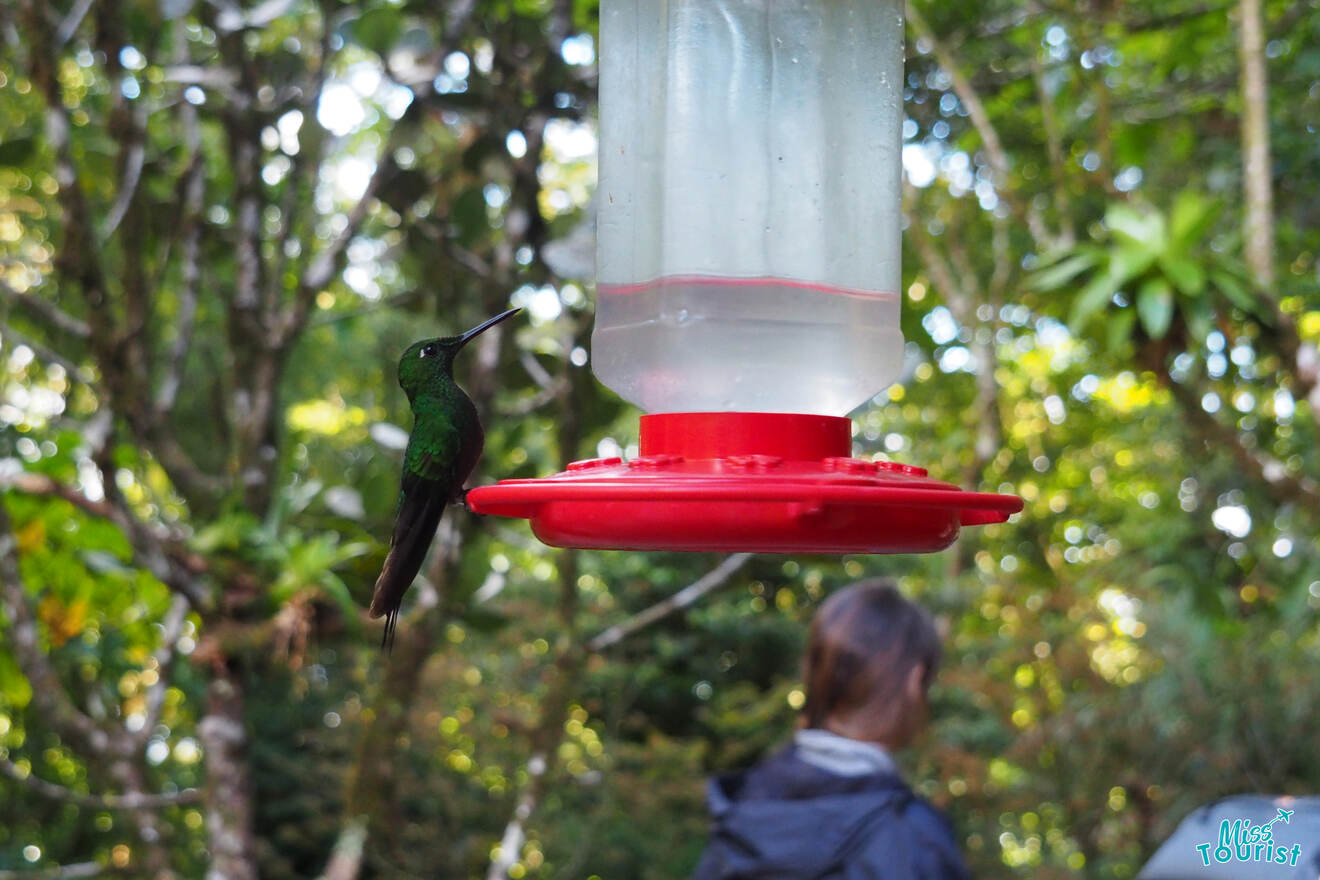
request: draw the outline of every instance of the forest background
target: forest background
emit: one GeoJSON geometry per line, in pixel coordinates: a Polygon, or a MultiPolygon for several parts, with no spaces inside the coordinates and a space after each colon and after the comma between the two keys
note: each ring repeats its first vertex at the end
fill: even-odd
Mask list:
{"type": "Polygon", "coordinates": [[[905,163],[904,377],[856,414],[856,452],[913,463],[961,485],[1021,494],[1027,510],[1008,524],[968,530],[952,551],[923,557],[797,557],[568,552],[542,547],[520,522],[449,515],[389,655],[362,612],[389,533],[409,412],[393,373],[398,354],[417,337],[459,331],[513,303],[527,313],[483,336],[459,368],[487,420],[487,448],[474,482],[551,473],[569,460],[634,451],[636,414],[590,374],[597,8],[593,0],[262,0],[2,0],[0,29],[0,877],[313,877],[666,878],[686,876],[705,841],[704,776],[748,764],[785,741],[803,698],[797,665],[806,623],[822,598],[853,579],[885,573],[938,614],[949,634],[930,733],[902,759],[917,789],[948,812],[977,877],[1130,877],[1191,807],[1232,792],[1313,793],[1319,790],[1320,549],[1316,540],[1320,471],[1315,415],[1320,389],[1320,3],[1273,0],[908,2],[905,163]]]}

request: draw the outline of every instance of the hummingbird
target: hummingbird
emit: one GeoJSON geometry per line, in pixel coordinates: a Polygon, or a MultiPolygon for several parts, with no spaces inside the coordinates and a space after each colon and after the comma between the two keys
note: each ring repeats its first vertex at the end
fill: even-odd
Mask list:
{"type": "Polygon", "coordinates": [[[491,318],[460,335],[420,340],[409,347],[399,360],[398,379],[409,400],[415,422],[405,451],[395,526],[383,568],[376,581],[369,610],[369,618],[387,618],[381,646],[391,645],[402,599],[420,569],[446,506],[463,496],[463,486],[482,453],[485,435],[473,402],[454,380],[453,367],[456,355],[471,339],[521,311],[516,307],[491,318]]]}

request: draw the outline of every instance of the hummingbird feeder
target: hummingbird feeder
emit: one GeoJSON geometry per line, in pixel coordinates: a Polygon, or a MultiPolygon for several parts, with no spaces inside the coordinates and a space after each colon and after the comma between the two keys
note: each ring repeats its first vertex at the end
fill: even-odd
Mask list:
{"type": "Polygon", "coordinates": [[[592,341],[593,370],[602,382],[642,409],[639,457],[584,460],[549,478],[509,480],[471,490],[467,502],[479,513],[530,518],[536,537],[554,546],[605,549],[819,553],[914,553],[945,549],[963,526],[1002,522],[1023,506],[1015,496],[965,492],[910,465],[852,457],[849,412],[895,381],[901,368],[904,344],[900,329],[900,196],[904,21],[901,0],[601,0],[597,320],[592,341]]]}

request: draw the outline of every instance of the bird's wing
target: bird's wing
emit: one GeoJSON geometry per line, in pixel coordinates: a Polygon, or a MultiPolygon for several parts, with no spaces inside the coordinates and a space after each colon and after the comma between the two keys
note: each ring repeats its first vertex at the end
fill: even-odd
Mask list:
{"type": "MultiPolygon", "coordinates": [[[[450,419],[419,413],[405,453],[404,477],[412,476],[443,485],[453,482],[461,448],[461,436],[458,429],[450,419]]],[[[453,487],[456,493],[460,487],[453,487]]]]}
{"type": "Polygon", "coordinates": [[[405,454],[405,464],[395,525],[386,559],[374,587],[369,616],[373,618],[386,616],[385,642],[390,641],[404,595],[413,582],[423,563],[446,506],[459,488],[452,485],[454,464],[459,449],[458,432],[441,426],[438,430],[414,431],[405,454]]]}

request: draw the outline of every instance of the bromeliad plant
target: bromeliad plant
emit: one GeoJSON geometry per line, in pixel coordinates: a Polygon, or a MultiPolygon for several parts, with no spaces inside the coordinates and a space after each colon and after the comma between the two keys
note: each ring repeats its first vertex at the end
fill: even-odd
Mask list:
{"type": "Polygon", "coordinates": [[[1032,289],[1047,293],[1075,290],[1064,321],[1076,335],[1088,334],[1096,318],[1106,319],[1101,337],[1112,353],[1118,353],[1129,341],[1166,340],[1186,345],[1202,343],[1229,309],[1237,309],[1264,325],[1272,325],[1275,311],[1253,291],[1246,269],[1237,259],[1211,245],[1207,237],[1222,209],[1219,204],[1196,192],[1183,191],[1167,214],[1153,208],[1139,208],[1129,203],[1113,203],[1105,214],[1102,233],[1095,242],[1086,242],[1044,257],[1031,282],[1032,289]]]}
{"type": "Polygon", "coordinates": [[[363,541],[345,541],[339,532],[331,529],[317,530],[294,526],[325,487],[318,480],[284,486],[277,493],[265,517],[258,518],[244,509],[222,515],[196,535],[191,542],[192,549],[216,560],[216,564],[227,568],[237,583],[251,583],[254,592],[250,601],[270,603],[277,609],[296,599],[303,602],[324,599],[337,605],[347,625],[356,626],[361,616],[358,604],[337,572],[347,563],[368,553],[371,547],[363,541]],[[265,597],[257,593],[260,583],[269,586],[265,597]]]}

